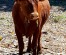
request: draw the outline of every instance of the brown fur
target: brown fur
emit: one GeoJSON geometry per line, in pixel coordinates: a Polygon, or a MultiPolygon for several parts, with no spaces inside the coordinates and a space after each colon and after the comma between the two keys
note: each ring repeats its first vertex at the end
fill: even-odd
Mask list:
{"type": "Polygon", "coordinates": [[[48,0],[15,0],[15,2],[13,6],[12,14],[15,26],[15,31],[17,36],[19,47],[19,55],[22,55],[24,47],[23,37],[25,34],[26,38],[27,36],[29,40],[28,41],[28,46],[27,51],[30,52],[32,48],[33,54],[33,55],[37,55],[40,50],[41,50],[40,41],[41,34],[41,30],[49,15],[50,9],[50,5],[48,0]],[[31,38],[33,35],[33,39],[31,43],[31,38]]]}

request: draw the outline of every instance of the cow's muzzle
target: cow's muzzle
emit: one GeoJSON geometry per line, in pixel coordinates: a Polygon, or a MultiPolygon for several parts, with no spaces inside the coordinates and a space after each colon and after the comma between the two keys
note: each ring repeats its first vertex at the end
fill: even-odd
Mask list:
{"type": "Polygon", "coordinates": [[[36,20],[40,17],[39,16],[38,12],[34,12],[32,13],[31,14],[31,20],[36,20]]]}

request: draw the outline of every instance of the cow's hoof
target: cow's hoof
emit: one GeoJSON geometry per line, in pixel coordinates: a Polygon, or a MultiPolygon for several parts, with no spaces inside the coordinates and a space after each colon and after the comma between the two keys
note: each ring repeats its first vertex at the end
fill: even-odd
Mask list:
{"type": "Polygon", "coordinates": [[[42,50],[41,50],[36,53],[38,54],[42,54],[42,50]]]}
{"type": "Polygon", "coordinates": [[[31,50],[32,49],[27,49],[27,53],[28,51],[30,54],[31,50]]]}

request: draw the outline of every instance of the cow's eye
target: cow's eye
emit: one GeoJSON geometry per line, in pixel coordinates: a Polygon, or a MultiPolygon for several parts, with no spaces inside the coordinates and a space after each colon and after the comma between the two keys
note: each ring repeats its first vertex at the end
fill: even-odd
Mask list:
{"type": "Polygon", "coordinates": [[[33,6],[30,2],[28,6],[30,11],[33,11],[33,6]]]}

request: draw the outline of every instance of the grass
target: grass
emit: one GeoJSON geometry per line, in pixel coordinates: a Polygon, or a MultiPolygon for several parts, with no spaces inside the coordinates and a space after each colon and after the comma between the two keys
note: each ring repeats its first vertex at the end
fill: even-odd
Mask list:
{"type": "Polygon", "coordinates": [[[66,20],[66,12],[61,13],[63,14],[57,16],[53,18],[54,22],[56,23],[60,21],[62,21],[62,19],[66,20]]]}
{"type": "Polygon", "coordinates": [[[4,20],[4,18],[0,18],[0,20],[4,20]]]}

